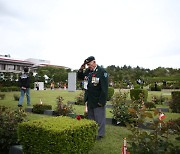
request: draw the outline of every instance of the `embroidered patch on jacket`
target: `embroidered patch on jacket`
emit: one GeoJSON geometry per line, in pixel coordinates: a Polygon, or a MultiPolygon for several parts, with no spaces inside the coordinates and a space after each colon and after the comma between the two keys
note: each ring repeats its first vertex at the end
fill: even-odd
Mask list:
{"type": "Polygon", "coordinates": [[[104,73],[104,74],[105,79],[108,75],[107,73],[104,73]]]}

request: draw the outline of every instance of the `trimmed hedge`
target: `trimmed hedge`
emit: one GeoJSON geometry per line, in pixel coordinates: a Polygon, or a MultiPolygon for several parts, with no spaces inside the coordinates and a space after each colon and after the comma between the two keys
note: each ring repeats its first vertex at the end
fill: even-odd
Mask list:
{"type": "Polygon", "coordinates": [[[142,99],[141,97],[143,97],[143,99],[145,102],[147,102],[148,92],[146,89],[132,89],[130,90],[130,94],[131,100],[135,101],[133,100],[138,100],[142,99]],[[142,96],[141,95],[142,93],[142,96]]]}
{"type": "Polygon", "coordinates": [[[114,94],[114,88],[110,87],[108,87],[108,92],[107,101],[110,101],[112,97],[114,94]]]}
{"type": "Polygon", "coordinates": [[[5,92],[18,91],[20,90],[19,87],[13,86],[9,87],[1,87],[0,90],[1,92],[5,92]]]}
{"type": "Polygon", "coordinates": [[[45,110],[52,110],[52,105],[42,104],[37,104],[33,105],[33,107],[32,112],[35,113],[39,114],[43,114],[45,110]]]}
{"type": "Polygon", "coordinates": [[[162,89],[160,85],[157,85],[156,89],[155,87],[152,83],[152,85],[150,85],[150,90],[153,91],[161,91],[161,89],[162,89]]]}
{"type": "Polygon", "coordinates": [[[172,112],[180,113],[180,91],[173,91],[171,92],[172,98],[172,100],[170,104],[170,108],[172,109],[172,112]]]}
{"type": "Polygon", "coordinates": [[[74,153],[72,154],[88,153],[88,152],[92,147],[95,142],[97,131],[98,126],[96,122],[91,120],[83,119],[79,120],[68,117],[58,116],[60,117],[50,117],[21,123],[18,127],[18,136],[21,143],[23,147],[23,152],[27,154],[31,153],[36,154],[61,154],[59,153],[65,154],[69,154],[74,153]]]}

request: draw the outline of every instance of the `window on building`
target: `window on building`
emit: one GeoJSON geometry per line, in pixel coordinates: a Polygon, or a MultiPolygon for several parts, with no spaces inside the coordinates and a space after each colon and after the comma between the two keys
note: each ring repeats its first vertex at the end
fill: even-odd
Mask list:
{"type": "Polygon", "coordinates": [[[16,70],[19,71],[20,71],[20,66],[16,66],[16,70]]]}
{"type": "Polygon", "coordinates": [[[8,65],[8,70],[14,70],[14,65],[8,65]]]}
{"type": "Polygon", "coordinates": [[[5,64],[0,64],[0,70],[5,70],[6,66],[5,64]]]}

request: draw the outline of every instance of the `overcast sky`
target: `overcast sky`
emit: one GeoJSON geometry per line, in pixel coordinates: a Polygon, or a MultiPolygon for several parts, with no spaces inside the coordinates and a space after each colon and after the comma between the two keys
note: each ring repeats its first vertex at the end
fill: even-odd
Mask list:
{"type": "Polygon", "coordinates": [[[89,56],[95,56],[97,63],[106,67],[110,65],[122,66],[126,65],[134,67],[138,66],[140,67],[153,69],[159,67],[167,67],[180,68],[180,0],[0,0],[0,55],[5,54],[9,54],[14,58],[22,59],[33,58],[50,60],[51,64],[65,66],[74,69],[78,69],[85,59],[89,56]]]}

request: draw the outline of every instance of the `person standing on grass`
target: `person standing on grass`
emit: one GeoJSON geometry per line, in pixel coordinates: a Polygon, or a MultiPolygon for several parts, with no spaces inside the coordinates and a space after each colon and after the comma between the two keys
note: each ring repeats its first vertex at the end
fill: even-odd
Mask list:
{"type": "Polygon", "coordinates": [[[29,70],[26,66],[24,69],[24,73],[20,76],[19,80],[20,90],[21,93],[20,98],[18,103],[18,107],[22,107],[22,104],[24,99],[24,95],[26,94],[27,100],[27,105],[29,106],[31,105],[30,100],[30,80],[28,72],[29,70]]]}
{"type": "Polygon", "coordinates": [[[105,108],[108,92],[108,75],[104,68],[103,68],[96,64],[95,58],[92,56],[91,56],[87,58],[81,66],[77,74],[78,79],[84,80],[85,97],[84,98],[87,103],[88,109],[88,119],[90,119],[95,120],[98,124],[98,133],[97,138],[98,140],[104,137],[105,135],[105,125],[106,121],[105,112],[105,108]],[[86,69],[85,67],[87,64],[88,68],[86,69]]]}

